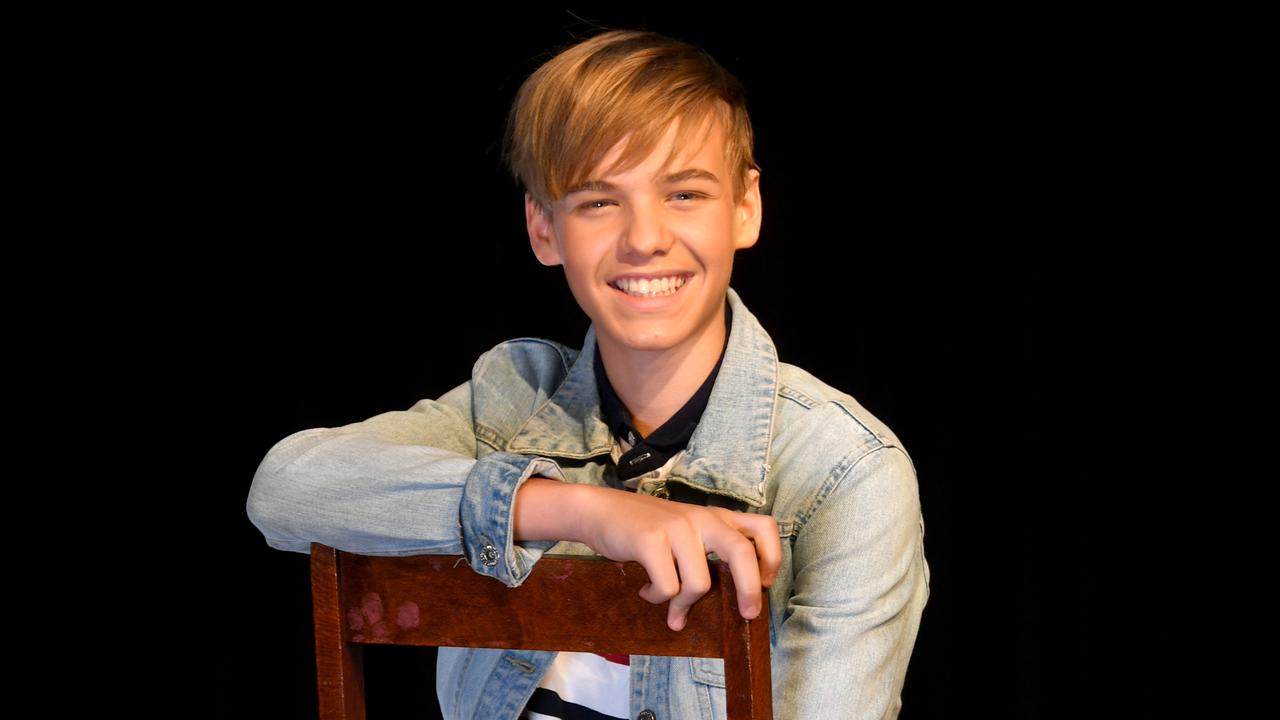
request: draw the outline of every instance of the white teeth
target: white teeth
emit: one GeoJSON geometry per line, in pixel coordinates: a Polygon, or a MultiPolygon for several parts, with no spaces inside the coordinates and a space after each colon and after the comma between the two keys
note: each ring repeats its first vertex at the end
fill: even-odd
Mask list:
{"type": "Polygon", "coordinates": [[[685,280],[684,276],[672,276],[667,278],[647,279],[622,279],[615,281],[614,286],[630,295],[646,297],[652,297],[672,294],[684,284],[685,280]]]}

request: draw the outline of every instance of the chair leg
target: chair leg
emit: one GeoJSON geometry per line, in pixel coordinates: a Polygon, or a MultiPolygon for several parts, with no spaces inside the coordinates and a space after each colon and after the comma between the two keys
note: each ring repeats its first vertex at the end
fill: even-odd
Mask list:
{"type": "Polygon", "coordinates": [[[340,615],[339,588],[339,569],[336,549],[317,543],[312,543],[311,570],[316,643],[317,685],[319,697],[319,713],[321,720],[365,720],[365,704],[362,647],[347,641],[343,628],[343,619],[340,615]]]}
{"type": "Polygon", "coordinates": [[[772,720],[772,684],[771,677],[768,597],[767,592],[762,596],[763,605],[760,613],[754,620],[746,621],[740,615],[736,601],[736,593],[728,563],[722,562],[718,564],[721,588],[721,611],[724,645],[723,654],[725,676],[727,715],[730,720],[772,720]]]}

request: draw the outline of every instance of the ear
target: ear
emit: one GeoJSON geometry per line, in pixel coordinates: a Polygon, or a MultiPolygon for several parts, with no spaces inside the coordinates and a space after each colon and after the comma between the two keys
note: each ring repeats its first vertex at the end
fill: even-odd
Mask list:
{"type": "Polygon", "coordinates": [[[759,183],[760,171],[751,168],[747,173],[745,184],[745,191],[741,202],[734,208],[733,231],[735,249],[749,248],[757,242],[760,231],[762,207],[759,183]]]}
{"type": "Polygon", "coordinates": [[[537,201],[533,199],[530,193],[525,192],[525,209],[527,229],[534,254],[542,264],[549,266],[562,264],[552,219],[543,210],[537,201]]]}

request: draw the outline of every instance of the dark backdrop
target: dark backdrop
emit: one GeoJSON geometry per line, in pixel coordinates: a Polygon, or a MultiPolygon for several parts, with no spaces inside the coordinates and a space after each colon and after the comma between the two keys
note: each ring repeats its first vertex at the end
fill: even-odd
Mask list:
{"type": "MultiPolygon", "coordinates": [[[[258,647],[223,650],[225,677],[215,696],[227,717],[311,718],[316,706],[307,557],[270,549],[245,515],[244,502],[256,465],[273,442],[301,428],[345,424],[436,396],[466,379],[477,355],[504,339],[531,334],[579,346],[587,324],[557,269],[539,266],[528,247],[519,192],[498,162],[504,116],[519,83],[555,46],[592,33],[594,25],[648,27],[699,43],[745,83],[756,132],[765,215],[760,242],[737,256],[733,284],[776,342],[780,357],[851,393],[895,430],[913,455],[919,477],[933,587],[905,685],[903,718],[1077,716],[1115,688],[1108,669],[1125,661],[1096,623],[1103,594],[1096,568],[1110,491],[1089,451],[1088,428],[1108,401],[1111,307],[1106,218],[1120,182],[1099,169],[1112,151],[1117,85],[1090,49],[1040,23],[1010,34],[986,29],[980,17],[960,32],[950,18],[759,17],[740,8],[700,14],[501,10],[482,18],[292,17],[233,21],[187,81],[203,99],[201,136],[209,212],[196,220],[215,283],[195,288],[213,300],[202,319],[214,405],[226,414],[221,452],[209,467],[230,544],[244,568],[238,584],[223,589],[245,608],[236,626],[268,639],[258,647]]],[[[370,718],[432,717],[432,651],[367,650],[370,718]]]]}

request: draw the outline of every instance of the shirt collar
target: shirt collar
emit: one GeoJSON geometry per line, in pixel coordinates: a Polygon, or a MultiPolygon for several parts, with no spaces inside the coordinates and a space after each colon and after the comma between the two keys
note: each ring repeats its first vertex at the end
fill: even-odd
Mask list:
{"type": "MultiPolygon", "coordinates": [[[[732,287],[726,289],[732,325],[701,417],[688,440],[686,449],[671,468],[669,478],[712,492],[740,499],[755,507],[763,507],[778,377],[778,359],[771,339],[732,287]]],[[[611,454],[614,436],[602,409],[595,368],[597,353],[594,323],[587,330],[582,347],[562,383],[506,444],[507,452],[577,459],[611,454]]]]}

